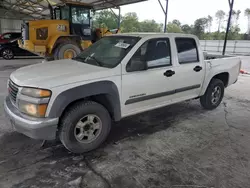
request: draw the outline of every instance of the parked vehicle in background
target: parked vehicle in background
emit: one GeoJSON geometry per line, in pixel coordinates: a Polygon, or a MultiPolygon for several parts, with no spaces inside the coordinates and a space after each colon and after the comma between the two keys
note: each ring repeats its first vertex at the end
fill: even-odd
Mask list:
{"type": "Polygon", "coordinates": [[[7,60],[13,59],[16,56],[38,56],[28,51],[23,49],[18,46],[18,39],[14,39],[4,43],[0,43],[0,56],[7,60]]]}
{"type": "Polygon", "coordinates": [[[224,89],[237,81],[241,65],[240,57],[230,57],[205,60],[198,38],[192,35],[180,34],[130,34],[121,34],[104,37],[92,45],[72,60],[61,60],[33,65],[19,69],[11,74],[8,85],[9,95],[6,99],[4,106],[15,130],[35,139],[51,140],[59,136],[60,140],[68,150],[77,153],[87,152],[96,148],[104,142],[109,134],[112,120],[118,121],[125,117],[151,110],[186,100],[199,98],[203,108],[210,110],[215,109],[222,101],[224,94],[224,89]]]}
{"type": "Polygon", "coordinates": [[[14,39],[20,38],[21,37],[21,33],[15,32],[9,32],[5,33],[4,32],[1,36],[0,34],[0,43],[5,43],[10,41],[14,39]]]}

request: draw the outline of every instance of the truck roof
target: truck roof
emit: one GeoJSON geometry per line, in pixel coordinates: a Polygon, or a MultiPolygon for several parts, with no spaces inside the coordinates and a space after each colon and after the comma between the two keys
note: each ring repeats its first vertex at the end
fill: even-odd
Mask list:
{"type": "Polygon", "coordinates": [[[123,36],[132,36],[144,38],[145,37],[153,37],[151,36],[158,37],[170,37],[168,36],[175,37],[187,37],[196,38],[196,36],[191,34],[174,33],[148,33],[150,32],[146,33],[142,33],[138,32],[139,33],[120,33],[112,36],[118,36],[116,35],[123,36]]]}

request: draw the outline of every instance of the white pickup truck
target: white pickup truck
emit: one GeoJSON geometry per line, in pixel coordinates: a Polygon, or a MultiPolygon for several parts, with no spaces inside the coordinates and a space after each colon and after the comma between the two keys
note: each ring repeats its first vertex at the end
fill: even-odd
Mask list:
{"type": "Polygon", "coordinates": [[[239,57],[227,57],[216,59],[205,60],[199,41],[196,36],[181,34],[145,34],[136,33],[132,34],[121,34],[105,37],[94,44],[72,60],[60,60],[33,65],[19,69],[12,73],[8,82],[8,88],[9,94],[4,102],[5,110],[10,118],[13,128],[17,131],[35,139],[52,140],[58,137],[67,149],[78,154],[95,149],[104,142],[110,132],[112,120],[118,121],[125,117],[151,110],[186,100],[199,98],[203,107],[210,110],[216,108],[221,102],[224,95],[224,88],[236,82],[240,71],[241,61],[239,57]]]}

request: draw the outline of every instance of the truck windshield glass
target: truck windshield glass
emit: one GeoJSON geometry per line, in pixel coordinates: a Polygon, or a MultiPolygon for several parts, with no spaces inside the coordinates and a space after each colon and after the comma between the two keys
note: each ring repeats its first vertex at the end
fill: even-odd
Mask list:
{"type": "Polygon", "coordinates": [[[56,20],[60,20],[61,19],[60,16],[60,8],[56,8],[55,10],[54,8],[54,12],[55,18],[56,20]]]}
{"type": "Polygon", "coordinates": [[[83,52],[73,59],[85,63],[103,67],[112,68],[118,65],[121,61],[134,45],[138,42],[140,38],[138,37],[113,36],[109,36],[101,39],[95,43],[85,50],[83,52]]]}
{"type": "Polygon", "coordinates": [[[81,24],[89,25],[90,23],[90,10],[86,8],[78,7],[73,7],[71,8],[72,16],[72,23],[81,24]]]}

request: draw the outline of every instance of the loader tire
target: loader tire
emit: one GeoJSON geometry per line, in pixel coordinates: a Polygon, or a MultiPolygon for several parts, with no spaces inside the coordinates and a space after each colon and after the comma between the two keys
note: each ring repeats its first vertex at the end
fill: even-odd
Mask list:
{"type": "Polygon", "coordinates": [[[81,51],[81,50],[78,45],[74,43],[65,42],[57,46],[54,52],[54,58],[55,60],[64,59],[71,59],[77,56],[81,51]]]}

